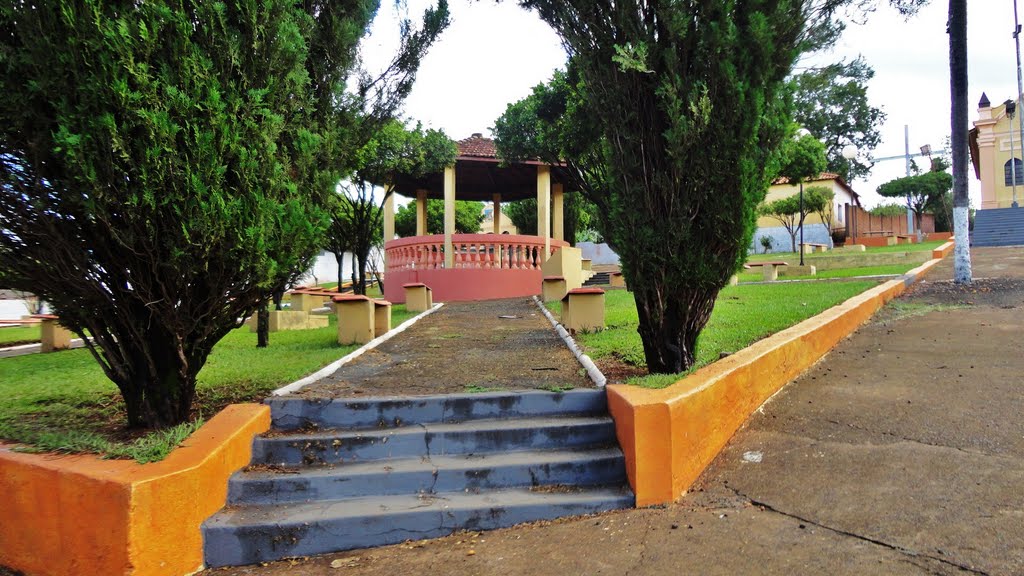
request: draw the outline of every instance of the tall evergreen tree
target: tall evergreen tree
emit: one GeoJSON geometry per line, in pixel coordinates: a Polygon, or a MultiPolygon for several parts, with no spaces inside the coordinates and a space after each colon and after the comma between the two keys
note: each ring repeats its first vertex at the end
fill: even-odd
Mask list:
{"type": "Polygon", "coordinates": [[[378,0],[242,0],[227,3],[202,1],[46,0],[0,4],[0,187],[0,285],[32,292],[49,302],[68,328],[89,339],[89,348],[124,399],[130,426],[168,426],[188,419],[198,373],[216,342],[284,285],[296,281],[317,250],[327,219],[322,207],[346,167],[347,153],[369,130],[359,117],[372,109],[386,116],[409,90],[419,57],[448,20],[445,0],[426,14],[423,29],[406,26],[400,63],[378,77],[362,77],[351,93],[345,87],[358,65],[358,44],[377,10],[378,0]]]}

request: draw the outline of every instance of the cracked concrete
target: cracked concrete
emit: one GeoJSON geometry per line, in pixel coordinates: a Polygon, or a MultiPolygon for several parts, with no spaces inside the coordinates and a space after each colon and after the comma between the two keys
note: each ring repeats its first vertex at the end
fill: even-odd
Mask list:
{"type": "Polygon", "coordinates": [[[1020,376],[1024,368],[1024,252],[1019,248],[974,249],[974,277],[993,277],[964,290],[940,281],[951,276],[951,258],[931,272],[927,282],[899,300],[790,385],[752,417],[687,494],[672,506],[562,520],[297,561],[210,572],[222,576],[307,574],[313,576],[337,574],[329,562],[347,558],[346,574],[364,576],[407,573],[562,576],[575,574],[636,575],[686,574],[1013,575],[1024,574],[1024,385],[1020,376]],[[746,452],[761,452],[759,463],[743,459],[746,452]]]}

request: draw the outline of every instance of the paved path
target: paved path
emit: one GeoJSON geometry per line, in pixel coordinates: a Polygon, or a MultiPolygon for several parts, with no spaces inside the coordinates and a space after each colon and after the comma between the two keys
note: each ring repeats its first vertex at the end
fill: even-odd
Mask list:
{"type": "Polygon", "coordinates": [[[309,575],[477,574],[516,575],[808,574],[895,575],[940,574],[1024,575],[1024,353],[1024,248],[975,249],[975,277],[999,277],[962,290],[940,280],[951,277],[951,259],[932,272],[929,281],[882,313],[773,399],[742,428],[691,491],[675,505],[662,509],[636,510],[391,547],[210,574],[309,575]]]}
{"type": "Polygon", "coordinates": [[[489,390],[593,388],[580,365],[530,297],[490,301],[449,303],[375,349],[364,354],[331,375],[301,390],[298,394],[309,397],[412,395],[475,392],[489,390]]]}

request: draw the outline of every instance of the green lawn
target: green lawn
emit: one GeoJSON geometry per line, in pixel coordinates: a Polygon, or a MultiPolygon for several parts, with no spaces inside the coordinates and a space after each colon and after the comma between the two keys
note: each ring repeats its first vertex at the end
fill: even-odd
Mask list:
{"type": "MultiPolygon", "coordinates": [[[[860,276],[891,275],[903,274],[921,265],[914,263],[901,264],[870,266],[819,271],[816,276],[805,275],[795,276],[779,276],[779,280],[796,280],[842,278],[848,278],[860,276]]],[[[759,282],[763,280],[763,274],[758,268],[753,271],[739,273],[738,277],[740,282],[759,282]]]]}
{"type": "Polygon", "coordinates": [[[33,325],[8,327],[0,327],[0,347],[4,347],[40,341],[41,327],[37,324],[33,325]]]}
{"type": "MultiPolygon", "coordinates": [[[[272,390],[303,377],[340,358],[357,347],[337,345],[336,318],[331,315],[329,328],[271,333],[269,348],[256,349],[256,334],[243,327],[230,332],[214,349],[206,365],[199,374],[193,423],[162,432],[132,438],[123,428],[125,418],[118,392],[86,349],[80,349],[48,354],[36,354],[0,359],[0,438],[22,442],[42,451],[102,453],[112,457],[133,458],[140,461],[160,460],[200,423],[231,402],[260,401],[272,390]]],[[[405,310],[404,305],[394,305],[391,325],[396,326],[415,315],[405,310]]]]}
{"type": "MultiPolygon", "coordinates": [[[[946,243],[946,239],[938,241],[928,241],[918,244],[901,244],[893,246],[875,247],[867,247],[865,252],[850,252],[842,251],[836,252],[830,251],[822,253],[805,254],[805,261],[820,257],[839,254],[846,255],[881,253],[894,253],[909,252],[930,251],[946,243]]],[[[767,254],[752,254],[748,257],[748,261],[785,261],[791,264],[799,264],[799,254],[795,252],[775,252],[767,254]]]]}
{"type": "MultiPolygon", "coordinates": [[[[727,287],[721,291],[709,323],[699,338],[695,369],[717,360],[722,352],[733,353],[757,341],[817,314],[865,290],[877,285],[875,281],[852,281],[826,284],[809,282],[768,284],[727,287]]],[[[645,364],[641,340],[637,332],[638,322],[632,293],[622,290],[606,292],[606,330],[600,332],[577,334],[576,339],[590,356],[596,359],[612,357],[626,364],[640,367],[645,364]]],[[[653,375],[628,379],[628,383],[651,388],[661,388],[672,384],[686,373],[671,375],[653,375]]],[[[547,305],[555,312],[559,312],[559,303],[553,302],[547,305]]]]}

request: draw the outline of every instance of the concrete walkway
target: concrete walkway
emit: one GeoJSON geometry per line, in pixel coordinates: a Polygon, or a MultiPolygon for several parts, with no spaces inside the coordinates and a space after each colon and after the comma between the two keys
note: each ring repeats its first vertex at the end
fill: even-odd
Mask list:
{"type": "Polygon", "coordinates": [[[764,406],[735,437],[688,494],[671,507],[621,512],[297,561],[211,572],[215,574],[308,575],[421,573],[554,575],[587,574],[789,574],[1024,574],[1024,353],[1024,248],[975,249],[974,276],[982,279],[966,290],[945,282],[953,274],[951,257],[928,276],[928,281],[898,300],[764,406]]]}

